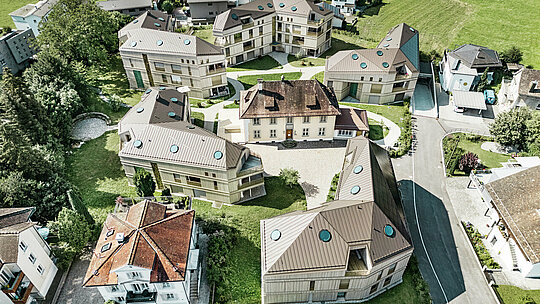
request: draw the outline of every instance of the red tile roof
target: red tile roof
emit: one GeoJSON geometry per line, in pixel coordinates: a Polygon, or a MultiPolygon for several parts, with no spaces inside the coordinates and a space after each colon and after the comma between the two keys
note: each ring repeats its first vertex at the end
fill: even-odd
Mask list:
{"type": "Polygon", "coordinates": [[[167,212],[166,207],[157,203],[145,201],[131,207],[127,214],[110,214],[105,222],[91,261],[83,282],[83,286],[100,286],[117,284],[117,275],[110,272],[126,265],[131,265],[151,270],[150,282],[184,281],[191,239],[191,233],[195,214],[194,210],[186,211],[167,212]],[[118,233],[124,233],[124,242],[120,244],[114,239],[118,233]],[[102,253],[101,248],[108,243],[112,244],[110,249],[102,253]],[[107,233],[111,230],[115,230],[113,234],[107,237],[107,233]]]}

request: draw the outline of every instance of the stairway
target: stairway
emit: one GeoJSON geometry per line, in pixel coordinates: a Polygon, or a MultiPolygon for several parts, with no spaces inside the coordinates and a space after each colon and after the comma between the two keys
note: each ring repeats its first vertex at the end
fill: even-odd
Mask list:
{"type": "Polygon", "coordinates": [[[198,295],[198,287],[199,289],[198,282],[198,274],[199,270],[195,270],[192,274],[191,272],[190,281],[190,303],[197,303],[198,295]]]}
{"type": "Polygon", "coordinates": [[[513,269],[513,271],[520,271],[517,261],[517,259],[515,249],[516,251],[514,242],[510,241],[509,242],[509,246],[512,259],[513,269]]]}

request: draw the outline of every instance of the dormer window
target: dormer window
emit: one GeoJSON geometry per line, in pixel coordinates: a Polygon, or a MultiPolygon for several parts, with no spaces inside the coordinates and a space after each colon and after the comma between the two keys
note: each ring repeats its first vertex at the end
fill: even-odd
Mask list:
{"type": "Polygon", "coordinates": [[[141,277],[141,274],[138,272],[131,272],[130,274],[131,278],[137,278],[141,277]]]}

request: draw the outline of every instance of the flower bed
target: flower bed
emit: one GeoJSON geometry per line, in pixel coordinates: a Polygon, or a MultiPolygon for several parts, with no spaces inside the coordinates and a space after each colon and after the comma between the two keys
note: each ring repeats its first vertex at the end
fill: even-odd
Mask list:
{"type": "Polygon", "coordinates": [[[479,260],[482,265],[490,269],[501,269],[500,265],[496,262],[493,259],[486,248],[482,240],[484,238],[472,224],[468,223],[462,222],[462,224],[472,245],[479,260]]]}

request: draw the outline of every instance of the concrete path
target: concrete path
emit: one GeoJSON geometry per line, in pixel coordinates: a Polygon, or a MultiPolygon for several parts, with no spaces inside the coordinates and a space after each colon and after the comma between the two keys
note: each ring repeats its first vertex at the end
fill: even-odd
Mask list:
{"type": "Polygon", "coordinates": [[[97,288],[83,288],[82,285],[83,280],[89,265],[92,253],[86,252],[79,258],[75,259],[72,265],[64,285],[60,293],[57,304],[79,304],[83,303],[88,304],[103,304],[104,301],[97,288]]]}
{"type": "Polygon", "coordinates": [[[268,55],[278,62],[280,65],[285,66],[289,64],[288,61],[288,55],[287,53],[279,52],[272,52],[268,54],[268,55]]]}

